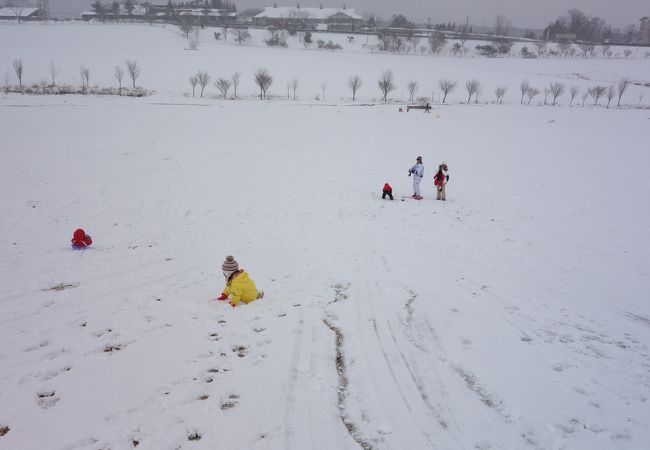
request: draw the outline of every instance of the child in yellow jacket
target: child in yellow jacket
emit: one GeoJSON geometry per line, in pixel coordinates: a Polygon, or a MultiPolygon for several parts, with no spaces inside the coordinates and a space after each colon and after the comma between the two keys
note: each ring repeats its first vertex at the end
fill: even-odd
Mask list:
{"type": "Polygon", "coordinates": [[[222,270],[226,281],[226,285],[221,295],[218,300],[225,300],[229,299],[231,306],[236,307],[242,302],[246,304],[263,297],[264,291],[258,291],[254,282],[243,269],[241,271],[237,262],[233,256],[227,256],[222,266],[222,270]]]}

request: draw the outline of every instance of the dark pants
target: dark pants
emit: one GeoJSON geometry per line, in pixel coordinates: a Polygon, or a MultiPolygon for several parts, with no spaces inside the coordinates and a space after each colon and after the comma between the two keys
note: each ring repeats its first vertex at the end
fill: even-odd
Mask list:
{"type": "Polygon", "coordinates": [[[383,190],[382,199],[385,199],[387,195],[389,196],[390,200],[393,200],[393,196],[391,191],[385,190],[383,190]]]}

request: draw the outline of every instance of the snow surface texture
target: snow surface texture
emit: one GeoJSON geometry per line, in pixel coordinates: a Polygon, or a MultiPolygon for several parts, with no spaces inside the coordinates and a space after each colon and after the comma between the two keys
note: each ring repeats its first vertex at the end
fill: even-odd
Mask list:
{"type": "MultiPolygon", "coordinates": [[[[108,84],[112,65],[136,54],[143,67],[142,85],[159,93],[146,99],[3,95],[0,106],[3,141],[0,156],[0,200],[2,207],[0,269],[0,449],[152,449],[198,448],[248,449],[644,449],[650,441],[650,405],[649,211],[648,152],[650,113],[631,109],[523,107],[518,104],[436,107],[432,113],[398,113],[395,105],[359,107],[344,103],[189,100],[182,96],[184,81],[196,65],[225,65],[224,59],[238,57],[240,66],[257,67],[248,51],[264,59],[270,71],[348,75],[389,66],[431,67],[445,60],[461,78],[494,74],[515,84],[544,66],[537,61],[434,58],[214,46],[214,54],[180,51],[183,39],[159,27],[124,26],[114,40],[141,42],[130,52],[110,41],[104,49],[85,48],[96,35],[116,27],[77,26],[30,27],[45,38],[32,48],[27,39],[3,57],[45,62],[96,58],[92,64],[106,64],[108,84]],[[236,309],[214,299],[224,286],[220,266],[226,254],[233,254],[266,294],[264,299],[236,309]],[[419,153],[424,161],[423,201],[400,200],[411,193],[407,171],[419,153]],[[447,203],[434,201],[434,165],[443,159],[450,164],[447,203]],[[94,245],[86,251],[71,251],[68,240],[79,225],[93,237],[94,245]],[[393,185],[396,201],[380,200],[385,181],[393,185]],[[169,68],[156,66],[156,58],[180,58],[169,68]],[[63,47],[60,33],[78,36],[63,47]],[[176,41],[177,54],[164,47],[176,41]]],[[[647,74],[648,61],[557,61],[548,63],[559,69],[647,74]]],[[[7,26],[0,34],[19,38],[23,28],[7,26]]]]}

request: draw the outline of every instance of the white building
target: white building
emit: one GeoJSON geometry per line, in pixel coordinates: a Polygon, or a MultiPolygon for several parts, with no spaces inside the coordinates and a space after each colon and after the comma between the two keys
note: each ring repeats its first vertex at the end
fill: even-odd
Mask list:
{"type": "Polygon", "coordinates": [[[280,28],[311,29],[325,29],[335,31],[354,31],[360,28],[363,21],[362,17],[356,13],[354,9],[347,8],[345,5],[341,8],[325,8],[321,5],[319,8],[301,7],[299,3],[296,7],[279,7],[275,4],[271,7],[266,7],[264,11],[254,17],[254,23],[263,26],[276,26],[280,28]]]}

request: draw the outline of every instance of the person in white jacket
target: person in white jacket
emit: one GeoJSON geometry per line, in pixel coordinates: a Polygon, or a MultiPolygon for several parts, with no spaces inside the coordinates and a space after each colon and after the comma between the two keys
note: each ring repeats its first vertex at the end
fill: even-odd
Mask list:
{"type": "Polygon", "coordinates": [[[420,183],[424,175],[424,168],[422,162],[422,157],[418,156],[416,160],[416,164],[409,170],[409,176],[413,175],[413,189],[414,193],[413,197],[420,197],[420,183]]]}

